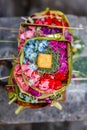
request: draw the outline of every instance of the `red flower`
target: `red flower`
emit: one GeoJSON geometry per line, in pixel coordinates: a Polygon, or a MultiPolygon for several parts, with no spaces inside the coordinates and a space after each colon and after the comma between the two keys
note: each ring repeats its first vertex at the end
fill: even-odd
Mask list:
{"type": "Polygon", "coordinates": [[[62,82],[58,80],[55,80],[55,88],[53,89],[60,89],[62,86],[62,82]]]}
{"type": "Polygon", "coordinates": [[[67,74],[65,73],[56,73],[55,76],[56,79],[62,81],[66,81],[67,79],[67,74]]]}
{"type": "Polygon", "coordinates": [[[52,24],[52,20],[49,16],[48,18],[45,18],[45,23],[46,21],[48,25],[51,25],[52,24]]]}
{"type": "Polygon", "coordinates": [[[50,11],[47,11],[45,15],[50,15],[50,11]]]}
{"type": "Polygon", "coordinates": [[[43,76],[43,78],[48,78],[48,79],[52,77],[50,76],[52,75],[44,73],[43,76]]]}
{"type": "Polygon", "coordinates": [[[24,33],[24,29],[20,29],[19,31],[19,35],[20,34],[24,33]]]}
{"type": "Polygon", "coordinates": [[[68,24],[64,21],[66,20],[62,20],[62,25],[66,27],[68,27],[68,24]]]}
{"type": "Polygon", "coordinates": [[[56,16],[56,14],[54,13],[52,13],[52,16],[56,16]]]}
{"type": "Polygon", "coordinates": [[[55,80],[54,79],[50,79],[49,83],[49,87],[53,89],[55,88],[55,80]]]}
{"type": "Polygon", "coordinates": [[[50,79],[49,83],[49,87],[52,89],[56,90],[62,87],[62,82],[58,80],[50,79]]]}
{"type": "Polygon", "coordinates": [[[42,20],[40,19],[39,19],[35,21],[34,24],[43,24],[42,20]]]}

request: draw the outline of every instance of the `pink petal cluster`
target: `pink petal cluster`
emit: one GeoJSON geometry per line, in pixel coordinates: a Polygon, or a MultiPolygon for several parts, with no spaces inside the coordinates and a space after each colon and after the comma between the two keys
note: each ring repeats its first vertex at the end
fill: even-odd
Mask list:
{"type": "Polygon", "coordinates": [[[25,75],[26,71],[28,75],[25,76],[29,77],[27,78],[32,77],[33,80],[35,81],[36,80],[37,81],[39,77],[39,75],[33,71],[32,71],[28,69],[28,65],[26,64],[21,67],[20,64],[17,64],[14,69],[15,79],[19,85],[22,90],[28,93],[31,93],[33,97],[34,96],[41,96],[42,94],[32,88],[27,84],[23,81],[22,73],[23,71],[25,75]],[[33,79],[33,78],[34,78],[35,79],[33,79]]]}
{"type": "Polygon", "coordinates": [[[29,26],[27,31],[21,30],[20,29],[20,33],[19,37],[20,35],[19,39],[20,43],[18,47],[18,51],[22,50],[20,49],[24,47],[24,43],[26,40],[31,38],[35,36],[36,34],[36,29],[35,31],[36,27],[32,26],[29,26]]]}
{"type": "Polygon", "coordinates": [[[28,87],[29,88],[24,82],[22,78],[22,72],[20,64],[17,64],[14,69],[14,73],[16,77],[15,77],[17,82],[21,88],[25,91],[28,91],[28,87]]]}

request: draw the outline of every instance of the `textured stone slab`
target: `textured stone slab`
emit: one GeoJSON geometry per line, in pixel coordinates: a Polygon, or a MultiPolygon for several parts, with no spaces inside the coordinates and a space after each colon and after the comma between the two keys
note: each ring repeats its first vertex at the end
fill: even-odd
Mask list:
{"type": "MultiPolygon", "coordinates": [[[[83,120],[87,119],[87,84],[86,82],[82,83],[78,82],[72,82],[68,88],[67,89],[67,95],[66,102],[61,104],[63,105],[63,111],[60,111],[54,107],[49,107],[41,109],[29,109],[25,110],[18,115],[14,115],[16,114],[14,112],[17,106],[16,104],[8,105],[8,98],[7,93],[4,87],[1,87],[0,90],[0,123],[9,124],[29,123],[33,123],[38,122],[36,123],[44,122],[48,122],[67,121],[74,121],[83,120]]],[[[0,56],[6,57],[11,56],[12,53],[17,55],[17,42],[15,43],[8,43],[10,44],[4,43],[0,43],[0,49],[5,53],[1,54],[2,52],[1,50],[0,56]],[[4,48],[7,47],[7,49],[4,48]]],[[[23,21],[19,18],[0,18],[0,26],[4,26],[14,28],[19,28],[20,21],[23,21]]],[[[71,26],[77,26],[75,27],[82,26],[87,26],[87,19],[84,17],[80,17],[69,15],[68,17],[71,23],[71,26]]],[[[16,40],[17,34],[17,32],[5,31],[0,30],[0,39],[16,40]]],[[[77,35],[83,39],[86,44],[87,44],[87,30],[77,30],[75,33],[75,35],[77,35]]],[[[84,52],[80,55],[83,56],[87,56],[86,50],[87,52],[87,47],[86,47],[84,52]]]]}

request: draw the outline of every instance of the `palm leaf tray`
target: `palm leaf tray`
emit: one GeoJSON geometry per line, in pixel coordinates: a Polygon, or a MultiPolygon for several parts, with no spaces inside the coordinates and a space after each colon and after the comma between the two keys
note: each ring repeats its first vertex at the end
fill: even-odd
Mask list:
{"type": "MultiPolygon", "coordinates": [[[[8,82],[8,93],[10,101],[9,103],[10,105],[13,101],[14,102],[18,104],[20,108],[41,108],[47,106],[55,106],[61,109],[61,106],[57,103],[61,101],[61,95],[64,95],[66,88],[70,82],[72,70],[72,55],[71,50],[72,52],[71,44],[73,40],[72,33],[71,35],[69,26],[70,28],[69,22],[67,18],[62,12],[58,11],[51,11],[47,9],[46,11],[40,13],[36,13],[29,17],[25,21],[25,22],[20,24],[19,34],[18,39],[18,57],[14,59],[14,63],[8,82]]],[[[17,110],[16,113],[18,112],[17,110]]]]}

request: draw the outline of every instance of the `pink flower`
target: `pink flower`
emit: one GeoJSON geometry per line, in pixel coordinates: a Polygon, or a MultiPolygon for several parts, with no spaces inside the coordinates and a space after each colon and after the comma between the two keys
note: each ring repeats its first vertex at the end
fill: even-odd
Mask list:
{"type": "Polygon", "coordinates": [[[29,69],[24,72],[24,73],[26,77],[26,78],[30,78],[32,76],[33,70],[29,69]]]}
{"type": "Polygon", "coordinates": [[[33,31],[28,31],[24,32],[24,33],[20,35],[20,40],[25,40],[33,37],[35,32],[33,31]]]}
{"type": "Polygon", "coordinates": [[[27,27],[29,28],[29,30],[25,32],[21,33],[20,34],[20,42],[23,42],[21,43],[25,42],[26,39],[29,39],[35,36],[36,33],[35,28],[36,27],[31,26],[27,27]]]}
{"type": "Polygon", "coordinates": [[[59,42],[58,47],[62,49],[66,49],[67,47],[67,43],[63,42],[59,42]]]}
{"type": "Polygon", "coordinates": [[[46,90],[46,93],[53,93],[54,91],[54,90],[50,88],[46,90]]]}
{"type": "Polygon", "coordinates": [[[33,80],[35,84],[34,85],[35,87],[38,86],[39,82],[40,74],[38,73],[35,72],[37,71],[33,71],[31,75],[31,79],[33,80]]]}
{"type": "Polygon", "coordinates": [[[35,31],[36,27],[34,26],[28,26],[28,29],[31,30],[35,31]]]}
{"type": "Polygon", "coordinates": [[[67,58],[65,57],[60,57],[59,62],[60,60],[60,64],[65,63],[67,62],[67,58]]]}
{"type": "Polygon", "coordinates": [[[21,68],[22,68],[22,71],[27,71],[28,69],[28,65],[27,64],[23,64],[21,68]]]}
{"type": "Polygon", "coordinates": [[[24,83],[23,83],[21,87],[25,92],[28,92],[29,86],[24,83]]]}
{"type": "Polygon", "coordinates": [[[19,31],[19,35],[20,34],[24,33],[24,29],[20,29],[19,31]]]}
{"type": "Polygon", "coordinates": [[[21,42],[18,46],[18,52],[20,52],[20,51],[24,46],[24,44],[25,40],[21,39],[21,41],[19,42],[21,42]]]}
{"type": "Polygon", "coordinates": [[[39,19],[35,21],[35,24],[43,24],[42,20],[40,19],[39,19]]]}
{"type": "Polygon", "coordinates": [[[47,80],[44,81],[43,80],[39,86],[40,90],[44,90],[44,91],[49,89],[49,81],[47,80]]]}
{"type": "Polygon", "coordinates": [[[22,75],[20,76],[16,76],[16,81],[18,82],[19,86],[20,87],[25,91],[27,92],[29,88],[29,86],[28,86],[23,82],[22,75]]]}
{"type": "Polygon", "coordinates": [[[20,68],[17,73],[17,75],[21,75],[22,74],[22,70],[20,68]]]}
{"type": "Polygon", "coordinates": [[[63,56],[65,56],[66,58],[67,54],[66,50],[61,49],[60,52],[60,57],[63,56]]]}
{"type": "Polygon", "coordinates": [[[56,41],[52,41],[51,39],[50,43],[50,47],[51,45],[52,49],[54,52],[58,51],[58,42],[56,41]]]}
{"type": "Polygon", "coordinates": [[[20,40],[25,40],[26,39],[25,34],[26,33],[22,33],[21,35],[20,33],[20,40]]]}
{"type": "Polygon", "coordinates": [[[26,39],[32,38],[34,35],[35,31],[26,31],[24,34],[26,39]]]}
{"type": "Polygon", "coordinates": [[[66,63],[62,63],[60,68],[59,68],[58,72],[66,72],[68,68],[68,64],[66,63]]]}
{"type": "Polygon", "coordinates": [[[16,64],[15,68],[14,69],[14,73],[17,74],[17,72],[21,69],[20,64],[16,64]]]}
{"type": "Polygon", "coordinates": [[[71,35],[67,29],[64,31],[65,39],[71,42],[73,42],[73,38],[72,33],[71,35]]]}

